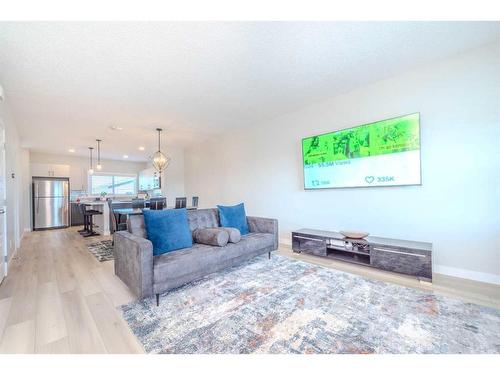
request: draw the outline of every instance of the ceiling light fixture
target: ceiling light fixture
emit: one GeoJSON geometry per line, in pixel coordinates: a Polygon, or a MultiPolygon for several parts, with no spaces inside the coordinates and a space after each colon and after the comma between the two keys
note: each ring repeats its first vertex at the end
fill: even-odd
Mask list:
{"type": "Polygon", "coordinates": [[[129,156],[125,154],[124,153],[123,158],[127,159],[129,156]]]}
{"type": "Polygon", "coordinates": [[[97,144],[97,164],[96,166],[97,170],[101,170],[102,168],[102,166],[100,160],[100,142],[103,140],[97,139],[96,138],[97,144]]]}
{"type": "Polygon", "coordinates": [[[123,127],[117,125],[114,125],[110,126],[111,131],[112,130],[119,131],[123,130],[123,127]]]}
{"type": "Polygon", "coordinates": [[[67,152],[74,153],[75,153],[75,149],[71,148],[67,150],[69,151],[67,152]]]}
{"type": "Polygon", "coordinates": [[[145,147],[144,146],[140,146],[138,149],[141,151],[144,151],[145,149],[145,147]]]}
{"type": "Polygon", "coordinates": [[[90,166],[88,172],[89,175],[95,174],[94,173],[92,162],[92,157],[93,147],[87,147],[89,148],[90,160],[90,166]]]}
{"type": "Polygon", "coordinates": [[[153,154],[152,159],[152,163],[154,168],[160,173],[165,170],[168,166],[170,162],[171,158],[167,156],[161,152],[161,135],[162,129],[160,128],[155,129],[158,133],[158,151],[153,154]]]}

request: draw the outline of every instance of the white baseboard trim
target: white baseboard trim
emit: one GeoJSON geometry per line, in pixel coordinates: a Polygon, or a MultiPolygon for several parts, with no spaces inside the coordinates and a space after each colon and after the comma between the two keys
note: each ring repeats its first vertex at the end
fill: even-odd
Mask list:
{"type": "Polygon", "coordinates": [[[18,243],[17,245],[16,243],[16,250],[20,247],[25,234],[28,232],[31,232],[31,229],[29,228],[24,228],[24,230],[20,233],[20,237],[18,243]]]}
{"type": "Polygon", "coordinates": [[[459,278],[472,280],[481,282],[493,284],[500,285],[500,275],[487,273],[458,268],[440,265],[434,265],[433,269],[434,273],[437,273],[445,275],[459,278]]]}
{"type": "Polygon", "coordinates": [[[8,258],[6,263],[5,264],[6,269],[4,270],[6,271],[5,276],[9,275],[10,271],[10,265],[11,261],[15,258],[19,249],[20,248],[16,248],[10,257],[11,258],[8,258]]]}

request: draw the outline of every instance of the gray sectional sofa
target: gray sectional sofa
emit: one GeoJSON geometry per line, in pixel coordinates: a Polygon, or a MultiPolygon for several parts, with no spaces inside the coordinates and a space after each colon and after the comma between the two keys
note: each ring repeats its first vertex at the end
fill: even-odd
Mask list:
{"type": "MultiPolygon", "coordinates": [[[[150,297],[155,293],[158,305],[160,294],[207,275],[239,264],[255,256],[270,253],[278,248],[278,223],[276,219],[271,219],[247,216],[247,221],[250,233],[241,237],[239,243],[230,243],[222,247],[193,243],[192,247],[154,256],[152,243],[147,239],[143,215],[131,215],[127,222],[128,230],[115,232],[114,237],[115,274],[140,298],[150,297]]],[[[219,227],[219,217],[217,209],[200,209],[188,211],[189,226],[192,233],[199,228],[219,227]]]]}

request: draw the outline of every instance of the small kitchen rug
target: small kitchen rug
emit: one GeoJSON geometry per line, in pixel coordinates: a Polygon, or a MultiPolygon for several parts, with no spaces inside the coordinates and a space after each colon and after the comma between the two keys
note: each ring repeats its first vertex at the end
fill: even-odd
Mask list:
{"type": "Polygon", "coordinates": [[[109,261],[110,260],[114,260],[113,247],[112,240],[105,240],[101,241],[87,244],[88,249],[94,256],[99,262],[109,261]]]}

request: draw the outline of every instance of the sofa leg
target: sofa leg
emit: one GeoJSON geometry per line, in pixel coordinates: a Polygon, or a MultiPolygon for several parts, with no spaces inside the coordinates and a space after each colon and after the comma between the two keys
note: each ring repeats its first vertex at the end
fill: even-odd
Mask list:
{"type": "Polygon", "coordinates": [[[271,252],[268,253],[268,258],[271,259],[271,252]]]}
{"type": "Polygon", "coordinates": [[[156,294],[156,303],[158,307],[159,305],[160,294],[156,294]]]}

